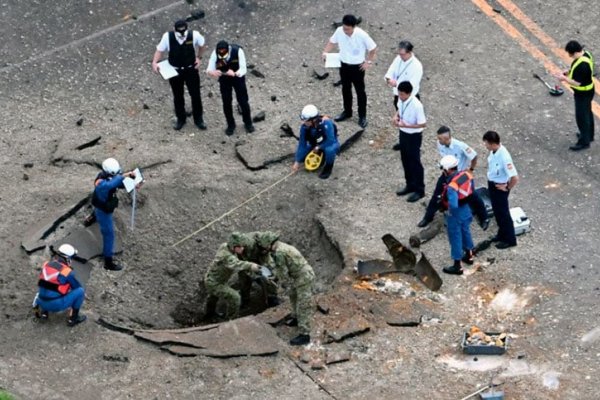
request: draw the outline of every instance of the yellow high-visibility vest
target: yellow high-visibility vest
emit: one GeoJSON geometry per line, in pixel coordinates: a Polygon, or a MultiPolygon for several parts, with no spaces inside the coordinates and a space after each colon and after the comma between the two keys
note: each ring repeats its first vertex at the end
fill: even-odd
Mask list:
{"type": "Polygon", "coordinates": [[[582,92],[585,91],[589,91],[594,89],[593,76],[593,61],[586,55],[590,52],[586,52],[587,54],[580,57],[576,60],[570,70],[568,75],[569,79],[573,80],[573,72],[581,63],[585,62],[589,64],[590,68],[590,73],[592,81],[590,84],[583,86],[575,86],[571,85],[571,88],[576,91],[582,92]]]}

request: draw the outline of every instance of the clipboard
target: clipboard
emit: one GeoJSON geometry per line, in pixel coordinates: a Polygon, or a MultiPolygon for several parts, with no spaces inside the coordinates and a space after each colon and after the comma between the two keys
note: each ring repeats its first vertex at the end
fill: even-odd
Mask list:
{"type": "Polygon", "coordinates": [[[326,53],[325,69],[326,68],[340,68],[341,66],[340,54],[338,53],[326,53]]]}
{"type": "Polygon", "coordinates": [[[124,188],[125,188],[128,193],[135,189],[136,186],[144,181],[144,179],[141,171],[138,167],[134,171],[135,175],[135,179],[133,179],[129,177],[125,177],[123,181],[124,188]]]}
{"type": "Polygon", "coordinates": [[[163,60],[157,64],[159,68],[159,71],[163,79],[167,80],[178,75],[179,75],[175,68],[170,64],[168,60],[163,60]]]}

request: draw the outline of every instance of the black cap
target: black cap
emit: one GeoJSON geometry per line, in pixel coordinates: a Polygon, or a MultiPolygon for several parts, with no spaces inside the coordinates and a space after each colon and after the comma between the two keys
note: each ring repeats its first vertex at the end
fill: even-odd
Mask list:
{"type": "Polygon", "coordinates": [[[229,43],[224,40],[222,40],[218,42],[216,46],[216,50],[227,49],[229,49],[229,43]]]}
{"type": "Polygon", "coordinates": [[[188,28],[188,25],[186,21],[182,19],[175,21],[174,26],[175,30],[179,30],[183,28],[186,29],[188,28]]]}

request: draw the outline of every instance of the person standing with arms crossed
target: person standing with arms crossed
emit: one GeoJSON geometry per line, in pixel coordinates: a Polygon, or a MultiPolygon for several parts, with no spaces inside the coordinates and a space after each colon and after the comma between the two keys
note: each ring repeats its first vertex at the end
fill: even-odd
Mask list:
{"type": "Polygon", "coordinates": [[[560,81],[567,83],[573,89],[575,106],[575,116],[578,129],[579,129],[578,140],[576,144],[568,148],[573,151],[578,151],[586,149],[590,147],[590,142],[594,140],[594,116],[592,110],[592,103],[594,95],[593,66],[593,59],[590,52],[584,51],[583,46],[576,41],[572,40],[565,45],[565,50],[573,60],[570,69],[554,76],[560,81]]]}
{"type": "Polygon", "coordinates": [[[516,246],[517,244],[513,221],[510,215],[510,209],[508,199],[510,192],[517,184],[519,180],[518,175],[510,154],[506,148],[500,142],[500,137],[498,133],[494,131],[487,131],[483,136],[484,145],[490,152],[488,156],[488,188],[493,211],[498,227],[498,233],[491,239],[496,242],[496,248],[500,249],[504,249],[516,246]]]}
{"type": "Polygon", "coordinates": [[[184,83],[187,87],[192,103],[192,112],[195,124],[198,128],[203,130],[208,129],[203,119],[203,110],[200,91],[200,81],[198,68],[205,48],[205,41],[203,36],[197,31],[188,30],[188,23],[183,20],[177,20],[174,25],[174,31],[164,33],[153,56],[152,67],[155,73],[159,72],[158,62],[168,53],[168,62],[177,70],[178,75],[169,79],[173,95],[175,112],[177,120],[173,127],[175,130],[179,130],[184,126],[186,119],[184,92],[184,83]]]}
{"type": "Polygon", "coordinates": [[[338,27],[325,46],[322,57],[325,59],[327,54],[337,45],[339,47],[341,64],[340,71],[340,76],[342,83],[343,107],[343,111],[333,119],[337,122],[343,121],[352,117],[352,86],[354,86],[357,96],[359,124],[362,128],[366,128],[368,122],[366,117],[367,107],[367,98],[364,79],[366,71],[370,69],[376,57],[377,45],[369,35],[363,30],[357,27],[358,19],[353,15],[348,14],[343,17],[341,27],[338,27]]]}

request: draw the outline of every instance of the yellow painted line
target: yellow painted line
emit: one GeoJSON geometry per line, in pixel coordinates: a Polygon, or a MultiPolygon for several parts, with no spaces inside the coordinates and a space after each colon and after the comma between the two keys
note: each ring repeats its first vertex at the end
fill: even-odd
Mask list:
{"type": "MultiPolygon", "coordinates": [[[[551,73],[559,73],[563,70],[558,66],[536,46],[530,41],[517,29],[501,15],[495,12],[489,4],[484,0],[471,0],[480,10],[504,30],[506,34],[512,38],[524,49],[530,53],[533,57],[542,62],[547,71],[551,73]]],[[[592,104],[592,109],[596,117],[600,118],[600,106],[595,100],[592,104]]],[[[564,84],[563,85],[568,91],[572,93],[572,89],[568,85],[564,84]]]]}
{"type": "MultiPolygon", "coordinates": [[[[572,59],[567,54],[565,50],[551,37],[543,31],[541,27],[537,24],[528,16],[515,4],[510,0],[497,0],[504,8],[528,30],[546,46],[558,57],[564,61],[567,65],[571,65],[572,59]]],[[[600,95],[600,82],[595,78],[593,78],[595,85],[595,92],[600,95]]]]}

